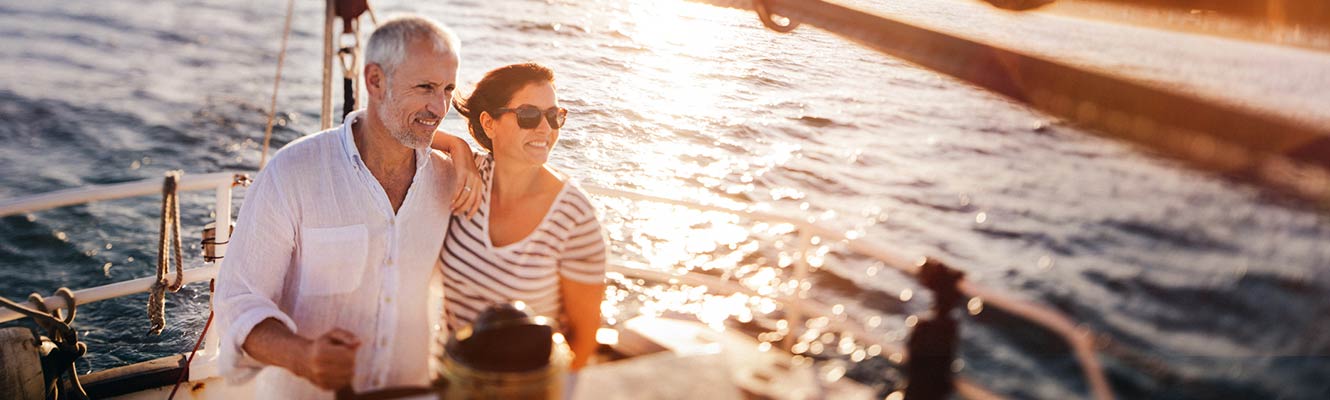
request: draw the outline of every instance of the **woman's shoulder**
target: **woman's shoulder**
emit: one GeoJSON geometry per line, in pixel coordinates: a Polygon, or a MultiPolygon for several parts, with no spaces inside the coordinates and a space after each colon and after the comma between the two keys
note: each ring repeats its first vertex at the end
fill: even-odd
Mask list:
{"type": "Polygon", "coordinates": [[[560,199],[556,206],[572,211],[581,218],[586,217],[597,217],[595,213],[595,208],[589,195],[582,186],[580,180],[564,175],[562,180],[562,192],[559,197],[560,199]]]}

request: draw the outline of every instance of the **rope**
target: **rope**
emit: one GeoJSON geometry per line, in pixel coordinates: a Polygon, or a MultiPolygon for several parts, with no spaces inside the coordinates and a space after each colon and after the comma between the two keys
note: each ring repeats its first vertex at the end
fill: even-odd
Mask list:
{"type": "Polygon", "coordinates": [[[177,170],[168,172],[164,180],[158,261],[156,273],[157,280],[152,287],[148,302],[149,314],[151,322],[151,334],[160,334],[165,326],[165,291],[177,292],[184,284],[179,214],[178,185],[182,172],[177,170]],[[168,251],[168,244],[174,245],[174,259],[176,267],[176,280],[168,284],[167,278],[172,254],[168,251]]]}
{"type": "Polygon", "coordinates": [[[273,90],[267,122],[265,130],[261,159],[259,165],[259,170],[265,166],[270,144],[275,118],[277,97],[281,79],[282,71],[286,54],[292,23],[294,0],[288,0],[287,14],[285,18],[283,38],[282,38],[273,86],[273,90]]]}
{"type": "Polygon", "coordinates": [[[377,27],[379,23],[373,7],[367,1],[366,6],[366,11],[370,18],[372,25],[377,27]]]}
{"type": "Polygon", "coordinates": [[[169,400],[173,399],[176,394],[179,387],[189,376],[189,369],[193,361],[198,350],[201,346],[214,317],[214,314],[211,310],[205,324],[205,326],[201,332],[187,360],[184,368],[182,368],[175,384],[173,387],[168,399],[169,400]]]}
{"type": "Polygon", "coordinates": [[[52,337],[60,337],[64,338],[75,336],[76,332],[69,327],[75,314],[75,305],[73,292],[66,288],[61,288],[55,293],[64,298],[70,311],[67,316],[62,316],[59,309],[50,312],[44,303],[43,297],[34,292],[28,297],[28,301],[32,304],[32,308],[27,307],[0,296],[0,305],[22,315],[31,318],[52,337]]]}
{"type": "Polygon", "coordinates": [[[359,19],[343,19],[346,31],[342,34],[343,39],[348,33],[352,38],[352,44],[342,46],[337,53],[337,57],[342,67],[343,79],[343,119],[348,114],[356,109],[358,93],[358,68],[360,60],[360,52],[361,44],[360,40],[359,19]]]}
{"type": "Polygon", "coordinates": [[[332,65],[332,58],[335,51],[334,49],[333,30],[335,14],[335,0],[326,0],[324,30],[322,84],[322,91],[320,119],[320,130],[325,130],[332,127],[332,88],[331,84],[333,68],[332,65]]]}
{"type": "MultiPolygon", "coordinates": [[[[175,384],[167,400],[173,400],[181,384],[186,380],[189,375],[189,369],[199,348],[200,348],[214,318],[214,313],[210,310],[209,315],[201,332],[189,356],[186,361],[184,368],[182,368],[175,384]]],[[[210,282],[210,293],[215,287],[215,279],[210,282]]]]}
{"type": "Polygon", "coordinates": [[[85,354],[87,350],[86,345],[78,341],[77,331],[70,327],[76,314],[77,304],[74,293],[67,288],[62,287],[54,293],[65,300],[69,311],[66,316],[59,309],[49,310],[45,304],[43,297],[33,292],[28,299],[33,308],[26,307],[0,296],[0,305],[33,319],[44,331],[56,348],[42,358],[43,368],[47,372],[46,390],[48,399],[76,399],[83,400],[89,398],[79,380],[74,362],[85,354]],[[61,397],[59,389],[68,386],[72,391],[61,397]]]}

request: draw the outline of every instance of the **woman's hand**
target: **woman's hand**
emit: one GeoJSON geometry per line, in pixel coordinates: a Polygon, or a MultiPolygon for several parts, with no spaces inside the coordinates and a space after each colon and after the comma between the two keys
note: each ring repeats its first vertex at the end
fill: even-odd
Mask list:
{"type": "Polygon", "coordinates": [[[478,210],[481,202],[482,193],[485,189],[477,167],[474,161],[474,155],[469,145],[461,138],[442,131],[437,131],[430,147],[448,153],[454,162],[454,167],[457,189],[451,201],[450,207],[452,214],[458,216],[465,215],[469,218],[473,217],[478,210]]]}
{"type": "Polygon", "coordinates": [[[459,186],[451,202],[451,208],[453,215],[460,216],[464,214],[470,219],[478,211],[481,201],[482,192],[485,188],[475,163],[473,155],[468,147],[463,155],[454,155],[456,180],[459,186]]]}
{"type": "Polygon", "coordinates": [[[606,284],[588,284],[560,277],[560,289],[563,306],[563,314],[561,320],[566,319],[566,323],[562,321],[569,344],[574,356],[569,367],[573,371],[578,371],[588,363],[596,353],[599,344],[596,338],[597,333],[602,324],[601,311],[600,307],[603,302],[606,284]]]}

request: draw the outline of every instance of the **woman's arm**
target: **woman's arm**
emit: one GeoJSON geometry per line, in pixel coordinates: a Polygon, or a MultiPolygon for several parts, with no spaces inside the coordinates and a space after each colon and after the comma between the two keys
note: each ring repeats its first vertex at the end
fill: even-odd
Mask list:
{"type": "Polygon", "coordinates": [[[474,160],[473,151],[464,139],[439,130],[435,133],[430,147],[447,153],[454,161],[454,168],[459,187],[451,201],[451,210],[454,215],[466,214],[468,218],[474,215],[479,209],[481,193],[485,189],[474,160]]]}
{"type": "Polygon", "coordinates": [[[575,371],[583,367],[595,352],[598,345],[595,335],[601,326],[601,306],[606,286],[605,284],[589,284],[561,277],[560,282],[560,287],[564,311],[568,320],[568,326],[566,330],[570,346],[574,354],[571,369],[575,371]]]}
{"type": "Polygon", "coordinates": [[[564,316],[567,322],[570,346],[574,352],[572,367],[574,371],[583,367],[595,352],[597,347],[596,334],[601,325],[601,307],[606,287],[604,282],[607,262],[607,238],[592,205],[579,190],[573,199],[579,206],[568,209],[577,215],[573,227],[569,229],[570,236],[564,244],[559,261],[560,286],[564,316]]]}

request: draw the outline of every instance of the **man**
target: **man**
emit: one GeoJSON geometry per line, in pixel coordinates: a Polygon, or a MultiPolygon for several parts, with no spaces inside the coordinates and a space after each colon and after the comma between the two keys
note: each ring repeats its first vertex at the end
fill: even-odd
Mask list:
{"type": "MultiPolygon", "coordinates": [[[[366,109],[348,114],[342,126],[299,139],[284,147],[259,174],[240,211],[236,229],[218,277],[214,303],[222,332],[221,371],[231,382],[242,383],[257,376],[255,393],[270,398],[330,398],[334,390],[350,387],[358,391],[428,384],[431,315],[426,300],[432,298],[430,283],[448,221],[448,201],[458,191],[453,162],[428,148],[448,107],[459,63],[458,41],[450,31],[432,20],[413,15],[383,23],[367,42],[364,78],[369,96],[366,109]]],[[[457,148],[470,160],[469,148],[463,143],[457,148]]]]}

